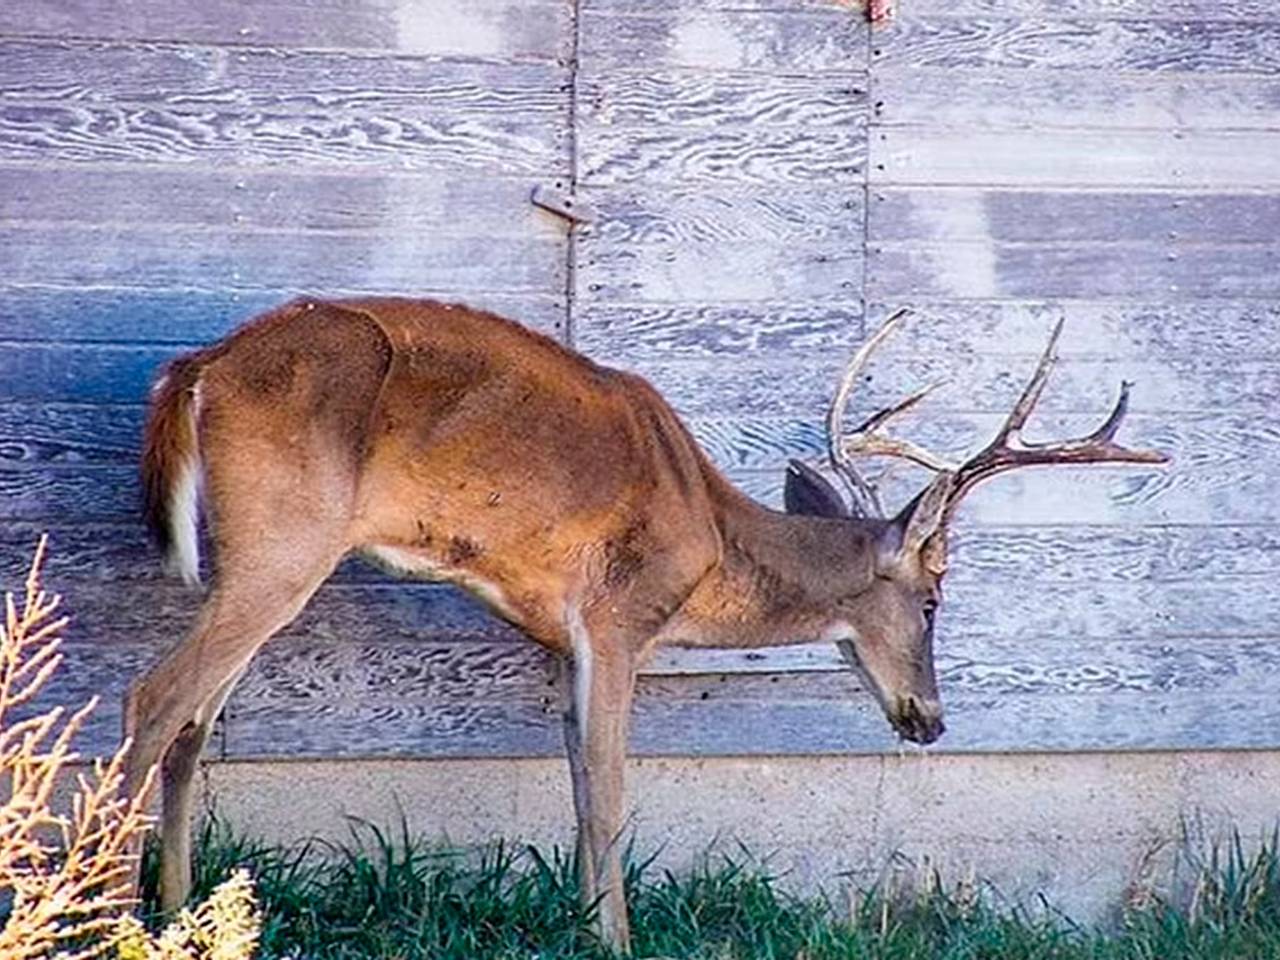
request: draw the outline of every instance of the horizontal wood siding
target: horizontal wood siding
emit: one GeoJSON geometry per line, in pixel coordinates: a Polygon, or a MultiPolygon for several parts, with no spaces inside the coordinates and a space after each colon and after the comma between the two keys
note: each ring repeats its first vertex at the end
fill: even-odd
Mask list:
{"type": "MultiPolygon", "coordinates": [[[[1276,737],[1214,712],[1275,681],[1275,626],[1242,624],[1240,604],[1217,593],[1227,582],[1263,584],[1272,547],[1238,555],[1220,538],[1236,523],[1267,540],[1276,536],[1280,384],[1268,372],[1278,349],[1280,238],[1280,19],[1274,5],[1249,2],[1118,0],[911,0],[892,29],[876,32],[871,53],[866,292],[872,319],[908,302],[919,311],[872,373],[876,381],[951,378],[910,431],[952,449],[975,449],[994,428],[989,416],[959,411],[997,406],[999,390],[1013,391],[1054,321],[1066,318],[1060,361],[1029,437],[1061,436],[1104,410],[1122,379],[1135,382],[1126,438],[1169,452],[1173,463],[1163,470],[1064,470],[1005,477],[973,495],[960,527],[1015,523],[1036,547],[1027,554],[1003,540],[999,559],[1027,576],[1015,589],[987,564],[997,556],[961,547],[953,560],[958,597],[1013,645],[988,663],[1010,684],[1025,676],[1029,686],[986,702],[983,712],[948,723],[977,726],[989,742],[1011,748],[1048,742],[1071,726],[1079,746],[1275,746],[1276,737]],[[1092,532],[1073,556],[1040,554],[1064,522],[1092,532]],[[1018,704],[1039,694],[1062,699],[1057,723],[1018,704]],[[1194,531],[1218,542],[1168,554],[1163,546],[1194,531]],[[1058,575],[1071,567],[1070,587],[1056,601],[1041,579],[1058,575]],[[1129,571],[1103,556],[1132,549],[1146,558],[1129,571]],[[1203,682],[1190,680],[1173,661],[1207,668],[1203,682]],[[973,564],[974,586],[958,587],[964,565],[973,564]],[[1188,631],[1186,602],[1205,629],[1188,631]],[[1225,643],[1237,652],[1230,664],[1217,658],[1225,643]],[[1140,612],[1131,605],[1139,594],[1155,601],[1140,612]]],[[[965,711],[977,673],[989,676],[966,633],[948,601],[938,642],[940,663],[965,711]]]]}
{"type": "MultiPolygon", "coordinates": [[[[176,353],[218,338],[251,315],[296,295],[386,292],[432,295],[491,308],[561,338],[566,334],[566,227],[530,202],[533,187],[563,179],[570,170],[572,3],[516,0],[416,3],[121,3],[89,0],[0,9],[0,531],[4,585],[16,586],[39,529],[53,532],[47,585],[63,593],[69,615],[68,660],[49,699],[104,696],[83,746],[94,753],[112,749],[119,732],[119,699],[126,685],[188,629],[198,596],[160,578],[157,558],[137,529],[137,461],[144,397],[161,364],[176,353]]],[[[337,649],[346,663],[367,645],[402,638],[401,655],[424,641],[448,661],[458,644],[500,643],[508,670],[534,650],[453,590],[389,587],[385,578],[328,589],[279,644],[284,661],[316,662],[300,649],[337,649]]],[[[405,751],[408,736],[372,728],[353,737],[346,751],[405,751]]],[[[300,752],[299,713],[285,713],[272,753],[300,752]]],[[[453,750],[510,751],[496,727],[494,741],[462,738],[453,750]]],[[[248,751],[228,741],[223,723],[210,750],[218,755],[248,751]]],[[[368,697],[368,683],[346,696],[368,697]]]]}
{"type": "MultiPolygon", "coordinates": [[[[92,752],[115,745],[122,689],[189,626],[198,596],[166,579],[137,521],[136,464],[145,393],[160,363],[296,293],[411,292],[469,301],[561,337],[595,358],[646,374],[678,408],[710,455],[750,494],[777,506],[787,458],[823,456],[822,412],[845,358],[891,309],[910,303],[917,313],[878,359],[853,406],[867,412],[934,378],[951,383],[898,429],[954,457],[983,445],[997,427],[1058,316],[1067,318],[1060,363],[1029,432],[1033,439],[1083,430],[1106,412],[1122,379],[1136,381],[1124,437],[1170,453],[1169,469],[1080,468],[1015,474],[987,484],[964,504],[955,530],[937,653],[949,733],[934,749],[962,751],[1276,747],[1280,551],[1280,163],[1280,14],[1265,0],[903,0],[893,25],[869,33],[855,5],[823,0],[483,0],[298,3],[52,1],[0,8],[0,584],[16,586],[40,530],[52,534],[47,579],[74,617],[55,697],[105,697],[83,743],[92,752]],[[572,187],[589,220],[573,229],[528,201],[534,185],[572,187]]],[[[263,653],[231,700],[210,750],[216,756],[518,756],[561,751],[555,661],[457,590],[395,581],[352,559],[263,653]]],[[[871,752],[898,749],[876,705],[829,645],[753,651],[659,651],[641,678],[632,746],[640,754],[871,752]]],[[[884,481],[888,500],[904,502],[924,479],[903,469],[884,481]]]]}

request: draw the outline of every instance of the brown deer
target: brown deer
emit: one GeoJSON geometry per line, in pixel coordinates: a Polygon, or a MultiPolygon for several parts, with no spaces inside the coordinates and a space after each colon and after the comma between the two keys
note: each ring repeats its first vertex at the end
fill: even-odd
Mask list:
{"type": "Polygon", "coordinates": [[[603,940],[625,951],[630,942],[618,845],[623,823],[623,770],[636,670],[658,645],[746,647],[826,639],[836,643],[876,697],[899,736],[924,744],[944,732],[931,648],[946,559],[946,526],[960,500],[978,481],[1025,465],[1114,461],[1158,464],[1164,457],[1113,443],[1127,404],[1127,383],[1111,415],[1093,435],[1059,444],[1026,444],[1019,436],[1049,374],[1060,323],[1030,383],[991,446],[955,465],[879,431],[887,419],[919,402],[926,390],[871,418],[846,436],[842,422],[850,392],[867,357],[906,315],[896,314],[853,357],[829,414],[829,456],[853,497],[854,508],[813,468],[793,460],[786,478],[786,514],[765,509],[734,489],[702,452],[670,407],[643,378],[603,367],[516,323],[462,306],[403,299],[296,301],[262,316],[215,345],[172,362],[153,390],[141,469],[147,522],[178,574],[198,581],[197,508],[201,500],[210,522],[216,574],[193,631],[130,689],[125,706],[126,733],[133,738],[128,780],[135,788],[154,763],[162,762],[162,899],[172,909],[188,894],[193,772],[215,717],[257,650],[295,616],[343,556],[355,551],[403,574],[459,584],[565,661],[570,682],[564,725],[578,827],[582,897],[594,905],[603,940]],[[932,483],[891,519],[852,462],[855,455],[903,457],[937,471],[932,483]]]}

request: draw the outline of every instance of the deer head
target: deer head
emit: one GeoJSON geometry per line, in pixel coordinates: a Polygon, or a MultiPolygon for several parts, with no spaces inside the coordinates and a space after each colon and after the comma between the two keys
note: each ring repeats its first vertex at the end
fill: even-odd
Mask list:
{"type": "Polygon", "coordinates": [[[1081,438],[1049,443],[1026,443],[1020,434],[1049,378],[1063,324],[1059,320],[1035,371],[995,438],[981,451],[961,463],[950,462],[909,441],[888,436],[881,429],[889,419],[915,406],[940,384],[929,385],[895,405],[879,411],[846,435],[843,418],[859,375],[871,354],[911,312],[905,309],[895,312],[851,359],[837,389],[828,416],[828,460],[847,489],[848,499],[818,471],[802,461],[791,460],[786,477],[785,500],[788,513],[847,519],[870,530],[873,547],[868,584],[845,602],[844,618],[853,626],[855,637],[836,641],[844,657],[858,672],[879,701],[891,725],[903,738],[920,743],[932,743],[944,730],[933,657],[934,618],[942,600],[941,584],[947,568],[947,526],[964,496],[981,480],[1023,466],[1112,462],[1163,464],[1167,459],[1158,452],[1125,448],[1113,440],[1127,409],[1130,383],[1123,383],[1113,411],[1095,431],[1081,438]],[[895,516],[885,514],[877,487],[862,476],[854,460],[869,457],[902,458],[935,472],[934,479],[895,516]]]}

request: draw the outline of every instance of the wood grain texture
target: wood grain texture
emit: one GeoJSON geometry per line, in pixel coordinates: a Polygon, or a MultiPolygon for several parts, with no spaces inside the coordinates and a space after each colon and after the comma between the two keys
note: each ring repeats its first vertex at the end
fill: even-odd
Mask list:
{"type": "MultiPolygon", "coordinates": [[[[1194,595],[1193,585],[1214,581],[1247,581],[1261,589],[1280,575],[1280,527],[1251,521],[1235,525],[1214,523],[1215,517],[1202,518],[1204,522],[1162,526],[1045,523],[1036,527],[973,523],[967,516],[950,537],[951,566],[947,578],[948,590],[967,584],[1004,589],[1009,585],[1134,583],[1139,585],[1180,584],[1194,595]]],[[[100,593],[104,584],[118,591],[174,583],[163,575],[160,559],[137,521],[109,524],[73,522],[67,516],[45,523],[11,520],[0,526],[0,583],[17,584],[25,575],[29,558],[41,532],[50,534],[50,550],[45,568],[47,586],[72,598],[80,588],[100,593]]],[[[372,566],[353,558],[341,563],[331,582],[391,587],[404,584],[372,566]]]]}
{"type": "Polygon", "coordinates": [[[845,244],[783,245],[771,241],[723,242],[642,246],[583,243],[573,276],[578,296],[593,301],[631,301],[677,303],[693,301],[775,301],[792,299],[845,302],[858,295],[863,280],[863,258],[860,250],[845,244]]]}
{"type": "Polygon", "coordinates": [[[675,67],[714,70],[754,70],[774,74],[850,73],[864,69],[867,61],[866,24],[858,16],[836,17],[797,12],[780,15],[747,11],[706,10],[699,4],[635,15],[584,10],[580,18],[579,64],[585,76],[605,70],[632,69],[645,73],[675,67]]]}
{"type": "Polygon", "coordinates": [[[640,183],[617,188],[586,187],[579,191],[592,210],[591,222],[574,233],[580,253],[587,254],[602,248],[658,244],[769,241],[781,246],[796,243],[837,242],[860,247],[864,232],[865,189],[860,185],[751,187],[728,184],[685,186],[674,184],[653,187],[640,183]]]}
{"type": "MultiPolygon", "coordinates": [[[[1204,464],[1193,461],[1173,469],[1084,467],[1025,471],[992,480],[966,500],[960,511],[960,523],[1036,525],[1040,524],[1095,525],[1280,523],[1280,507],[1274,495],[1274,472],[1270,467],[1204,464]]],[[[131,520],[139,514],[136,469],[127,467],[86,467],[73,470],[0,468],[0,519],[57,522],[74,516],[79,522],[117,523],[131,520]]],[[[775,509],[782,509],[782,470],[738,470],[729,471],[730,478],[744,493],[775,509]]],[[[926,484],[925,478],[898,473],[884,485],[884,500],[890,509],[899,509],[926,484]]]]}
{"type": "Polygon", "coordinates": [[[1087,190],[1022,190],[924,187],[875,189],[870,198],[867,231],[871,243],[965,241],[988,243],[1091,243],[1106,248],[1115,243],[1148,243],[1161,250],[1179,252],[1184,244],[1218,244],[1230,250],[1241,244],[1273,244],[1280,235],[1280,193],[1256,193],[1087,190]]]}
{"type": "MultiPolygon", "coordinates": [[[[1064,318],[1065,327],[1058,353],[1064,357],[1150,358],[1155,357],[1238,357],[1261,359],[1280,355],[1280,345],[1271,332],[1280,319],[1280,304],[1270,301],[1095,301],[1081,300],[969,301],[912,299],[913,317],[894,334],[891,349],[905,353],[936,351],[943,342],[955,353],[973,354],[988,352],[997,344],[1001,353],[1033,353],[1042,350],[1053,324],[1064,318]]],[[[899,298],[869,305],[868,328],[878,324],[903,302],[899,298]]]]}
{"type": "Polygon", "coordinates": [[[531,179],[439,174],[273,172],[126,166],[103,168],[73,164],[59,165],[0,164],[0,217],[10,224],[27,222],[93,226],[146,224],[245,229],[408,232],[428,236],[538,237],[558,242],[564,233],[563,224],[530,204],[531,179]]]}
{"type": "MultiPolygon", "coordinates": [[[[971,579],[947,584],[946,601],[939,615],[938,641],[944,665],[976,659],[1013,661],[1033,655],[1062,670],[1068,662],[1095,663],[1105,646],[1117,657],[1150,656],[1161,645],[1230,643],[1245,637],[1250,645],[1269,632],[1280,609],[1280,597],[1258,595],[1257,577],[1221,578],[1192,594],[1183,582],[1097,581],[1039,581],[1034,570],[1025,570],[1025,589],[1014,602],[1008,602],[1008,584],[971,579]]],[[[485,662],[514,661],[511,677],[530,673],[532,644],[515,628],[494,617],[463,591],[437,585],[405,581],[388,584],[328,583],[318,591],[295,622],[282,630],[274,643],[310,648],[363,648],[350,662],[364,666],[373,684],[384,671],[368,659],[375,650],[403,648],[405,657],[479,657],[485,662]]],[[[109,647],[115,637],[149,645],[159,655],[193,624],[201,594],[169,582],[104,586],[83,582],[67,593],[63,606],[73,619],[76,641],[109,647]]],[[[750,657],[743,651],[684,650],[673,646],[644,671],[657,674],[768,672],[784,669],[792,648],[766,649],[750,657]]],[[[800,650],[795,656],[816,666],[812,650],[800,650]]],[[[339,685],[342,679],[332,676],[323,682],[339,685]]]]}
{"type": "Polygon", "coordinates": [[[554,176],[564,171],[562,132],[556,125],[510,119],[487,122],[398,108],[384,112],[334,113],[320,107],[307,111],[267,111],[230,105],[219,109],[84,103],[37,103],[0,103],[0,160],[123,163],[206,163],[223,165],[310,166],[332,169],[355,167],[405,170],[486,171],[554,176]]]}
{"type": "MultiPolygon", "coordinates": [[[[1031,470],[987,483],[967,501],[955,525],[937,657],[950,728],[941,750],[1150,749],[1276,746],[1280,540],[1280,419],[1280,288],[1280,16],[1261,0],[910,0],[891,29],[869,32],[858,5],[834,0],[584,0],[579,6],[546,0],[339,1],[72,3],[0,10],[0,587],[20,577],[39,529],[54,533],[46,579],[74,616],[60,698],[108,693],[85,741],[93,753],[115,746],[122,688],[190,625],[198,595],[167,580],[137,521],[136,462],[144,391],[162,360],[297,292],[417,291],[472,302],[561,334],[571,291],[573,341],[595,358],[647,374],[683,414],[707,451],[748,493],[777,506],[786,459],[823,455],[822,415],[840,367],[871,326],[902,304],[917,311],[859,385],[858,412],[941,376],[953,383],[898,431],[954,456],[983,444],[1002,418],[1056,318],[1068,319],[1060,363],[1029,437],[1078,432],[1109,405],[1121,378],[1137,380],[1124,440],[1171,453],[1170,467],[1031,470]],[[566,225],[527,203],[531,187],[566,180],[575,138],[579,194],[595,215],[572,232],[578,282],[568,291],[566,225]],[[575,131],[568,130],[574,33],[580,39],[575,131]]],[[[255,664],[214,737],[214,756],[494,756],[559,754],[562,735],[552,659],[455,589],[395,581],[352,558],[255,664]]],[[[640,754],[875,752],[899,749],[878,708],[827,644],[755,651],[661,651],[640,683],[633,749],[640,754]]],[[[889,503],[903,503],[924,479],[904,470],[884,481],[889,503]]]]}
{"type": "MultiPolygon", "coordinates": [[[[284,646],[268,647],[229,707],[227,723],[228,753],[304,755],[318,751],[341,754],[482,755],[512,751],[559,753],[559,708],[549,669],[532,670],[526,662],[505,670],[478,653],[464,663],[423,660],[418,651],[384,648],[346,660],[350,651],[314,649],[292,653],[284,646]],[[398,678],[394,687],[368,675],[369,665],[398,678]],[[461,701],[440,694],[455,683],[468,691],[461,701]],[[460,683],[470,670],[484,674],[460,683]]],[[[980,651],[944,661],[940,678],[949,712],[949,734],[935,750],[974,749],[993,737],[1005,748],[1054,748],[1087,729],[1090,740],[1112,746],[1195,745],[1226,734],[1265,744],[1267,735],[1245,730],[1250,718],[1221,718],[1205,727],[1206,704],[1265,704],[1274,657],[1265,643],[1244,640],[1236,644],[1076,649],[1047,661],[1025,647],[980,651]],[[992,724],[1032,718],[1035,726],[997,733],[992,724]],[[1133,721],[1146,706],[1164,717],[1150,727],[1133,721]]],[[[893,749],[894,740],[873,702],[850,671],[827,673],[665,676],[643,678],[638,687],[632,741],[633,753],[781,753],[893,749]],[[805,732],[789,728],[797,712],[817,722],[805,732]],[[773,725],[781,723],[791,738],[777,736],[773,725]]]]}
{"type": "MultiPolygon", "coordinates": [[[[1039,408],[1044,414],[1108,412],[1122,379],[1138,382],[1130,407],[1134,414],[1215,412],[1270,414],[1280,375],[1280,366],[1266,359],[1209,360],[1175,355],[1115,360],[1100,355],[1061,359],[1039,408]]],[[[848,357],[828,355],[806,362],[745,358],[732,367],[696,361],[642,361],[632,368],[648,378],[679,411],[692,418],[732,410],[743,416],[821,415],[848,357]]],[[[921,385],[942,379],[955,386],[938,394],[932,405],[956,413],[1007,413],[1035,365],[1034,355],[921,355],[886,351],[855,398],[855,409],[870,412],[900,400],[921,385]]]]}
{"type": "MultiPolygon", "coordinates": [[[[1173,421],[1165,415],[1129,416],[1122,431],[1127,443],[1160,449],[1176,460],[1178,468],[1219,473],[1225,478],[1238,470],[1241,477],[1261,475],[1280,466],[1280,456],[1272,448],[1280,431],[1280,424],[1268,418],[1211,414],[1179,416],[1173,421]]],[[[816,415],[809,419],[744,419],[727,416],[694,418],[689,424],[700,444],[724,469],[783,470],[789,457],[826,461],[825,417],[816,415]]],[[[954,414],[944,408],[901,420],[890,432],[911,439],[957,462],[985,446],[1003,424],[1004,414],[954,414]]],[[[1034,417],[1025,434],[1032,440],[1083,435],[1096,425],[1099,417],[1046,415],[1034,417]]]]}
{"type": "Polygon", "coordinates": [[[918,295],[965,298],[1037,297],[1145,297],[1159,291],[1171,299],[1253,297],[1274,301],[1280,297],[1280,244],[1214,244],[1163,242],[1019,244],[982,241],[939,243],[875,241],[868,254],[866,287],[870,296],[918,295]]]}
{"type": "Polygon", "coordinates": [[[0,39],[0,100],[31,103],[110,102],[163,109],[181,106],[220,110],[230,105],[274,112],[326,112],[338,115],[390,112],[506,120],[515,112],[527,120],[564,126],[569,108],[566,68],[558,63],[447,60],[309,50],[202,47],[189,44],[0,39]]]}
{"type": "Polygon", "coordinates": [[[1133,74],[1065,69],[1046,71],[988,67],[980,71],[885,66],[874,73],[874,117],[879,123],[987,127],[1045,127],[1220,130],[1241,129],[1275,130],[1280,124],[1280,81],[1276,77],[1206,73],[1190,77],[1173,77],[1158,73],[1133,74]]]}
{"type": "Polygon", "coordinates": [[[245,4],[235,0],[180,0],[176,2],[121,0],[73,0],[0,9],[0,33],[15,36],[170,41],[220,45],[355,49],[455,57],[555,60],[568,54],[570,6],[543,0],[433,0],[429,14],[413,0],[397,0],[375,4],[346,0],[318,5],[301,0],[274,0],[266,4],[245,4]]]}
{"type": "MultiPolygon", "coordinates": [[[[321,280],[311,287],[300,279],[297,285],[276,290],[232,290],[107,287],[4,287],[0,302],[0,329],[6,339],[50,342],[92,342],[197,345],[210,343],[258,314],[300,295],[346,296],[359,291],[335,289],[321,280]]],[[[565,311],[562,292],[557,296],[471,292],[456,289],[438,291],[436,296],[447,302],[463,300],[470,305],[515,318],[527,326],[550,335],[562,335],[565,311]]],[[[430,295],[423,287],[414,286],[414,294],[430,295]]],[[[192,276],[189,282],[200,285],[202,277],[192,276]]]]}
{"type": "Polygon", "coordinates": [[[516,236],[486,238],[482,236],[447,237],[415,232],[371,233],[220,230],[126,226],[89,227],[0,225],[0,249],[4,250],[4,281],[16,285],[77,286],[192,287],[215,291],[270,289],[350,290],[364,292],[441,292],[456,300],[472,290],[552,296],[564,288],[563,243],[556,237],[516,236]]]}
{"type": "Polygon", "coordinates": [[[1280,150],[1280,132],[1222,131],[1213,132],[1153,131],[1021,131],[936,128],[879,127],[871,139],[870,174],[872,184],[1039,186],[1043,185],[1079,185],[1223,189],[1228,192],[1248,187],[1273,188],[1280,186],[1280,166],[1272,160],[1280,150]]]}
{"type": "Polygon", "coordinates": [[[832,18],[858,17],[861,13],[860,4],[841,0],[581,0],[580,9],[592,12],[605,12],[621,14],[649,14],[685,11],[722,10],[733,12],[760,12],[785,14],[798,12],[824,14],[832,18]]]}
{"type": "MultiPolygon", "coordinates": [[[[1066,327],[1058,352],[1065,357],[1240,356],[1248,358],[1280,358],[1280,343],[1272,334],[1280,319],[1280,306],[1272,301],[1236,300],[1161,302],[1017,300],[993,301],[926,299],[913,294],[871,304],[866,326],[872,329],[894,310],[909,304],[915,313],[887,345],[902,354],[931,354],[945,348],[956,354],[972,355],[990,352],[1033,354],[1042,349],[1054,322],[1065,317],[1066,327]]],[[[851,356],[862,336],[861,305],[829,306],[790,303],[707,306],[587,304],[575,311],[575,341],[579,347],[623,367],[640,361],[682,358],[708,360],[757,354],[779,357],[836,350],[851,356]]]]}
{"type": "MultiPolygon", "coordinates": [[[[965,499],[957,514],[957,525],[974,524],[1024,525],[1065,524],[1116,526],[1134,525],[1197,524],[1210,522],[1271,524],[1280,520],[1274,493],[1273,472],[1265,468],[1243,473],[1237,469],[1184,468],[1179,463],[1174,470],[1092,467],[1027,470],[993,479],[965,499]]],[[[735,471],[730,475],[742,492],[767,505],[781,510],[784,477],[781,471],[735,471]]],[[[883,498],[889,511],[901,510],[926,484],[926,478],[894,474],[883,486],[883,498]]]]}
{"type": "MultiPolygon", "coordinates": [[[[1125,509],[1158,509],[1181,521],[1205,522],[1211,502],[1217,511],[1246,520],[1274,513],[1265,503],[1266,478],[1280,467],[1280,423],[1260,418],[1208,415],[1180,418],[1171,425],[1167,416],[1131,417],[1123,431],[1126,442],[1162,450],[1174,460],[1174,466],[1144,474],[1097,476],[1086,469],[1069,475],[1085,501],[1067,515],[1088,523],[1087,510],[1096,507],[1099,497],[1121,498],[1125,509]],[[1251,495],[1265,498],[1261,506],[1251,501],[1251,495]]],[[[17,516],[56,517],[58,509],[75,510],[70,498],[85,491],[73,474],[105,466],[121,468],[100,478],[107,483],[81,505],[126,518],[134,508],[133,477],[141,434],[141,407],[132,406],[39,404],[0,404],[0,469],[7,471],[0,488],[7,495],[2,507],[17,516]]],[[[807,419],[696,418],[689,425],[700,444],[720,467],[732,473],[763,474],[773,482],[782,476],[788,458],[799,457],[822,463],[825,457],[825,439],[820,415],[807,419]]],[[[904,423],[897,432],[957,460],[983,446],[997,430],[1003,417],[995,414],[960,416],[938,413],[904,423]]],[[[1087,431],[1097,417],[1039,417],[1029,428],[1029,437],[1072,436],[1087,431]]],[[[906,498],[924,478],[909,472],[886,487],[894,502],[906,498]]],[[[1032,490],[1069,480],[1047,471],[1032,490]]],[[[998,501],[989,509],[997,517],[998,501]]]]}
{"type": "MultiPolygon", "coordinates": [[[[1280,376],[1280,366],[1271,360],[1198,360],[1174,356],[1114,360],[1095,356],[1062,359],[1040,407],[1045,414],[1107,412],[1122,379],[1132,379],[1142,385],[1132,399],[1133,414],[1217,412],[1269,414],[1280,376]]],[[[837,353],[808,361],[745,358],[733,367],[698,361],[643,361],[627,367],[648,378],[680,413],[689,417],[719,415],[730,409],[742,416],[820,416],[848,357],[837,353]]],[[[178,351],[170,346],[86,344],[80,345],[11,342],[0,351],[0,402],[36,400],[83,402],[140,402],[157,367],[178,351]]],[[[870,411],[897,401],[922,384],[942,379],[958,385],[934,402],[954,413],[1004,413],[1009,409],[1034,365],[1034,355],[921,356],[885,353],[879,369],[858,393],[854,409],[870,411]]]]}
{"type": "Polygon", "coordinates": [[[862,307],[859,301],[830,304],[799,302],[714,304],[623,304],[580,300],[575,306],[574,343],[578,349],[619,366],[629,367],[644,359],[735,360],[742,357],[811,355],[831,351],[850,356],[862,336],[862,307]]]}
{"type": "Polygon", "coordinates": [[[845,126],[863,121],[867,108],[867,84],[864,77],[826,74],[768,75],[667,69],[637,73],[630,70],[591,72],[576,87],[578,118],[594,124],[619,126],[680,125],[686,128],[731,124],[802,125],[806,127],[845,126]]]}
{"type": "Polygon", "coordinates": [[[911,11],[896,21],[892,30],[878,34],[872,44],[871,69],[882,65],[960,68],[1019,68],[1150,72],[1275,74],[1280,65],[1280,21],[1230,23],[1212,20],[1171,21],[1043,19],[1007,17],[928,18],[911,11]]]}
{"type": "MultiPolygon", "coordinates": [[[[553,658],[528,643],[429,643],[383,640],[375,643],[280,635],[259,654],[228,706],[225,725],[227,755],[315,756],[320,755],[478,756],[557,752],[559,711],[553,658]]],[[[975,749],[996,733],[989,726],[991,714],[1038,717],[1043,709],[1056,710],[1065,722],[1052,739],[1042,743],[1022,729],[998,738],[1003,748],[1059,747],[1086,730],[1092,743],[1194,747],[1221,735],[1256,737],[1224,721],[1195,733],[1206,702],[1258,703],[1267,697],[1278,654],[1266,640],[1186,637],[1164,641],[1084,641],[1052,645],[1021,636],[1006,639],[946,638],[939,643],[939,679],[949,711],[950,734],[934,750],[975,749]],[[1133,709],[1157,703],[1166,721],[1134,734],[1133,709]],[[1126,706],[1107,712],[1099,697],[1126,706]]],[[[665,653],[673,661],[688,657],[688,662],[647,672],[638,687],[633,753],[805,753],[823,749],[876,751],[893,748],[884,720],[852,672],[833,663],[814,670],[821,653],[800,647],[786,656],[810,656],[809,670],[760,673],[759,664],[707,651],[665,653]],[[766,727],[799,709],[827,721],[797,739],[782,741],[740,719],[758,714],[766,727]],[[854,712],[864,723],[839,729],[832,721],[854,712]],[[675,723],[676,718],[699,729],[695,735],[675,723]]],[[[88,738],[109,750],[118,729],[118,693],[157,653],[145,641],[123,636],[111,647],[77,641],[67,646],[68,670],[51,694],[67,702],[81,701],[89,688],[107,693],[88,738]]],[[[1257,717],[1239,717],[1241,729],[1257,717]]]]}
{"type": "Polygon", "coordinates": [[[617,185],[643,179],[650,183],[682,184],[692,182],[747,184],[829,184],[847,186],[860,183],[867,151],[865,131],[859,128],[826,128],[813,131],[788,128],[735,128],[702,130],[674,127],[636,130],[584,125],[579,132],[580,179],[585,185],[617,185]]]}
{"type": "Polygon", "coordinates": [[[978,17],[994,15],[1023,17],[1039,20],[1063,17],[1094,17],[1104,19],[1151,19],[1237,21],[1266,21],[1274,18],[1275,8],[1271,0],[915,0],[910,8],[913,14],[931,16],[978,17]]]}

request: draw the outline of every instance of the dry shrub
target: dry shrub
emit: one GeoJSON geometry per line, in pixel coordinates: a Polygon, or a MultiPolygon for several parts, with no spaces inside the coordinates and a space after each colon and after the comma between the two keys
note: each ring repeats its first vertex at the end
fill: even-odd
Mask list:
{"type": "Polygon", "coordinates": [[[0,956],[8,960],[78,960],[113,955],[123,960],[248,960],[256,946],[259,924],[251,882],[242,872],[232,876],[201,906],[183,912],[157,937],[150,936],[130,911],[134,904],[132,880],[143,835],[151,824],[143,803],[151,776],[138,797],[122,796],[127,742],[108,761],[95,760],[90,773],[77,773],[69,814],[54,811],[53,795],[79,759],[71,743],[96,705],[97,697],[68,716],[63,706],[17,720],[14,715],[32,702],[61,664],[61,634],[68,618],[55,616],[60,598],[40,588],[40,569],[47,541],[41,538],[27,577],[21,608],[11,592],[5,594],[4,624],[0,628],[0,781],[8,785],[0,809],[0,896],[7,900],[8,914],[0,931],[0,956]]]}

